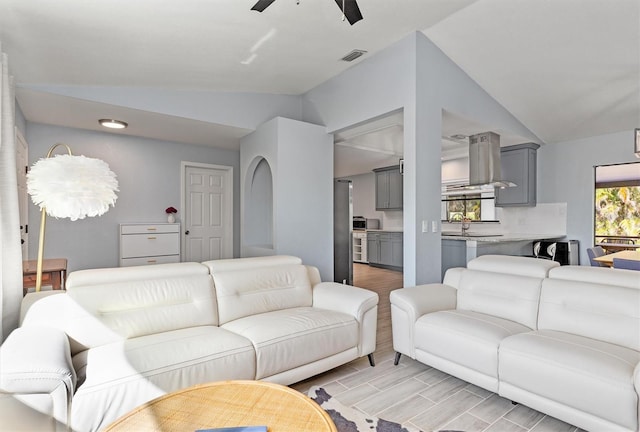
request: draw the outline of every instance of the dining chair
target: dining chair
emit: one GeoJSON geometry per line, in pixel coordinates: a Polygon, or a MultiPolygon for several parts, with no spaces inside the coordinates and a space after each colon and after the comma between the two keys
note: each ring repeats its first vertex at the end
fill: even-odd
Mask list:
{"type": "Polygon", "coordinates": [[[630,259],[618,258],[613,258],[613,267],[617,269],[619,269],[640,270],[640,261],[630,259]]]}
{"type": "Polygon", "coordinates": [[[595,258],[605,255],[604,249],[600,246],[596,246],[591,248],[587,248],[587,252],[591,265],[591,266],[602,267],[606,267],[606,265],[595,260],[595,258]]]}

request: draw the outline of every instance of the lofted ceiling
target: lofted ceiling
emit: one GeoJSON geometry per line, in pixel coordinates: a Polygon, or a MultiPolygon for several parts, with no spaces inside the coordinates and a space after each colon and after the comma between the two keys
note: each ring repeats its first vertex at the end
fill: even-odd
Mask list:
{"type": "MultiPolygon", "coordinates": [[[[0,41],[2,50],[8,54],[11,72],[15,77],[19,105],[29,121],[98,130],[95,118],[105,112],[130,120],[126,134],[206,145],[216,135],[235,142],[250,131],[194,119],[174,117],[62,96],[40,90],[49,86],[94,86],[172,90],[246,92],[297,95],[305,92],[413,32],[421,31],[485,90],[547,144],[640,128],[640,0],[358,0],[364,19],[352,26],[343,20],[334,0],[277,0],[261,14],[250,10],[256,0],[116,0],[102,1],[62,0],[0,0],[0,41]],[[351,63],[338,60],[355,48],[368,53],[351,63]]],[[[354,167],[364,159],[361,147],[380,146],[372,157],[395,161],[402,150],[388,144],[402,134],[402,123],[394,112],[389,119],[380,119],[336,134],[336,154],[346,167],[354,167]]],[[[446,137],[478,125],[449,113],[443,113],[444,146],[455,147],[457,142],[446,137]]]]}

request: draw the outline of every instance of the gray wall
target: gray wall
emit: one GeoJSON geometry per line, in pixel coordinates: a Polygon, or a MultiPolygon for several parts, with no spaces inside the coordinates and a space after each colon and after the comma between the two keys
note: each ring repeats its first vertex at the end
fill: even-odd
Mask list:
{"type": "MultiPolygon", "coordinates": [[[[47,218],[45,242],[45,257],[67,257],[69,271],[88,268],[113,267],[118,266],[118,224],[129,222],[166,222],[165,209],[171,205],[178,209],[177,219],[181,218],[180,199],[180,161],[186,161],[234,166],[234,256],[239,256],[239,152],[153,140],[141,138],[32,123],[28,123],[26,137],[29,144],[30,165],[46,155],[49,148],[56,143],[64,143],[70,146],[74,154],[101,159],[108,163],[111,169],[117,176],[120,190],[115,207],[102,216],[72,222],[67,219],[47,218]]],[[[35,260],[37,253],[40,216],[38,208],[30,202],[29,214],[30,228],[30,258],[35,260]]]]}
{"type": "Polygon", "coordinates": [[[17,128],[22,134],[22,135],[26,137],[27,123],[23,113],[17,102],[15,105],[15,123],[17,128]]]}
{"type": "MultiPolygon", "coordinates": [[[[278,117],[262,125],[254,132],[242,139],[241,146],[241,181],[242,199],[245,204],[249,196],[247,187],[254,173],[252,167],[258,158],[265,158],[269,163],[273,177],[273,250],[264,250],[246,244],[243,237],[242,248],[243,257],[268,254],[286,254],[301,257],[304,263],[318,267],[323,281],[333,281],[333,137],[325,131],[324,127],[289,119],[278,117]]],[[[243,214],[241,218],[244,227],[251,218],[243,214]]],[[[242,212],[251,207],[244,205],[242,212]]]]}
{"type": "Polygon", "coordinates": [[[440,233],[421,233],[422,221],[440,221],[441,143],[442,109],[447,110],[477,121],[539,142],[540,140],[472,80],[421,33],[414,33],[305,94],[302,107],[304,120],[325,124],[330,133],[399,109],[404,109],[404,157],[405,161],[403,226],[404,232],[404,286],[437,281],[441,279],[440,233]]]}
{"type": "Polygon", "coordinates": [[[633,131],[626,131],[543,146],[538,151],[538,203],[550,203],[567,202],[567,238],[580,241],[580,263],[586,265],[590,264],[585,249],[593,246],[594,218],[594,196],[595,166],[628,162],[638,162],[633,153],[633,131]]]}
{"type": "Polygon", "coordinates": [[[363,216],[367,218],[379,219],[382,224],[383,212],[375,210],[376,206],[375,197],[375,174],[372,172],[354,176],[346,177],[352,181],[353,191],[353,214],[359,216],[363,216]]]}

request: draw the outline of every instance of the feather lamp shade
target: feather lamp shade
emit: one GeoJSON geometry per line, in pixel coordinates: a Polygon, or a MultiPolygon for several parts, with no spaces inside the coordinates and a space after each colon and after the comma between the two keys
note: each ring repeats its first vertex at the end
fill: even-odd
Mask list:
{"type": "Polygon", "coordinates": [[[46,209],[48,215],[57,218],[68,218],[73,221],[87,217],[99,216],[107,212],[110,206],[114,206],[117,198],[118,184],[115,174],[110,170],[108,164],[101,160],[82,156],[76,156],[67,154],[41,159],[33,165],[27,177],[27,186],[33,202],[42,209],[46,209]]]}
{"type": "Polygon", "coordinates": [[[114,206],[117,198],[118,184],[115,174],[111,171],[107,163],[98,159],[72,155],[70,148],[64,144],[56,144],[50,148],[46,158],[41,159],[34,164],[27,175],[27,190],[33,201],[42,211],[36,277],[36,291],[40,291],[42,279],[42,266],[44,250],[44,239],[47,214],[56,218],[68,218],[73,221],[87,217],[99,216],[107,212],[110,206],[114,206]],[[51,157],[52,152],[59,146],[65,146],[69,154],[58,155],[51,157]]]}

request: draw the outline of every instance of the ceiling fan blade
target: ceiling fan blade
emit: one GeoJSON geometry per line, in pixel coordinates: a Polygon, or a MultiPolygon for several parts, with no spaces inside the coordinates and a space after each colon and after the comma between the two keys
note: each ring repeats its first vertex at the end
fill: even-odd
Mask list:
{"type": "Polygon", "coordinates": [[[255,10],[259,12],[263,12],[266,8],[272,4],[275,0],[258,0],[256,4],[251,8],[251,10],[255,10]]]}
{"type": "Polygon", "coordinates": [[[356,0],[335,0],[337,4],[341,11],[343,11],[343,3],[344,5],[344,14],[348,21],[352,25],[364,18],[361,13],[356,0]]]}

